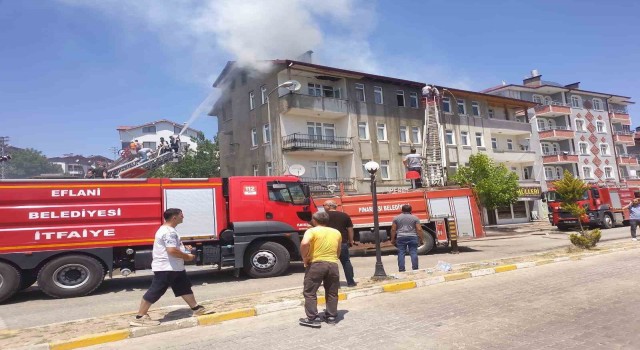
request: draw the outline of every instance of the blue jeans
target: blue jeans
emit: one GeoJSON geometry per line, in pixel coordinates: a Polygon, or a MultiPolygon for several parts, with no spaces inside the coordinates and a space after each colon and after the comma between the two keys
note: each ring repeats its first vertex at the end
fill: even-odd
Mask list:
{"type": "Polygon", "coordinates": [[[629,220],[630,226],[631,236],[632,238],[636,238],[636,233],[637,227],[640,222],[640,220],[636,219],[631,219],[629,220]]]}
{"type": "Polygon", "coordinates": [[[339,259],[343,267],[344,272],[346,280],[348,285],[352,285],[355,284],[353,267],[350,260],[349,251],[349,247],[348,243],[341,243],[341,251],[339,259]]]}
{"type": "Polygon", "coordinates": [[[398,237],[396,243],[398,251],[398,267],[400,272],[405,271],[405,258],[407,247],[411,257],[412,269],[417,271],[418,267],[418,257],[417,253],[418,243],[418,236],[409,236],[407,237],[398,237]]]}

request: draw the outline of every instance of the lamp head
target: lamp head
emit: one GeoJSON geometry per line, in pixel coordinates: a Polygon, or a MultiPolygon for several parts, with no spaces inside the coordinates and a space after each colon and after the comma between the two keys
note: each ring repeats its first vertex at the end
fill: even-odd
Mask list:
{"type": "Polygon", "coordinates": [[[379,167],[380,167],[378,163],[374,161],[368,161],[364,166],[367,171],[371,174],[375,174],[379,169],[379,167]]]}
{"type": "Polygon", "coordinates": [[[297,91],[301,89],[301,83],[296,80],[289,80],[279,85],[279,87],[287,88],[288,90],[293,91],[297,91]]]}

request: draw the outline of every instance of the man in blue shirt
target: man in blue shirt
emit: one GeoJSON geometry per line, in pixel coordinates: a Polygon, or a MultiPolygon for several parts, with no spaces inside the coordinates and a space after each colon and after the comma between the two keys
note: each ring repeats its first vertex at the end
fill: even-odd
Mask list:
{"type": "Polygon", "coordinates": [[[636,231],[637,227],[640,222],[640,198],[635,198],[626,206],[622,209],[629,209],[629,218],[630,226],[632,241],[637,241],[636,235],[636,231]]]}

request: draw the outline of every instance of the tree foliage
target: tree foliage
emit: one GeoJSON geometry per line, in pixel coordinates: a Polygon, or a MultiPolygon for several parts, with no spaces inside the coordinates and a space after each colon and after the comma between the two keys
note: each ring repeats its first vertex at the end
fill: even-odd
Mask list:
{"type": "Polygon", "coordinates": [[[35,149],[29,148],[15,151],[11,154],[12,159],[4,163],[5,169],[5,178],[10,179],[24,179],[43,174],[58,174],[63,172],[63,169],[58,165],[50,163],[46,157],[42,153],[42,152],[35,149]]]}
{"type": "Polygon", "coordinates": [[[554,182],[553,185],[556,192],[562,200],[562,210],[568,212],[576,218],[579,224],[581,234],[584,234],[584,230],[581,219],[587,214],[585,208],[578,204],[578,201],[583,199],[584,193],[589,188],[587,184],[580,179],[575,177],[569,172],[565,170],[564,174],[562,179],[554,182]]]}
{"type": "Polygon", "coordinates": [[[462,167],[450,178],[458,185],[472,187],[481,205],[490,210],[510,205],[517,201],[519,188],[518,177],[515,173],[506,168],[503,164],[497,164],[485,154],[476,154],[469,157],[469,166],[462,167]]]}
{"type": "Polygon", "coordinates": [[[217,138],[212,141],[205,138],[204,134],[200,133],[197,138],[191,140],[197,144],[197,149],[188,151],[186,155],[179,162],[166,164],[160,168],[153,171],[149,174],[149,177],[193,178],[201,178],[218,177],[220,173],[219,150],[219,146],[217,138]]]}

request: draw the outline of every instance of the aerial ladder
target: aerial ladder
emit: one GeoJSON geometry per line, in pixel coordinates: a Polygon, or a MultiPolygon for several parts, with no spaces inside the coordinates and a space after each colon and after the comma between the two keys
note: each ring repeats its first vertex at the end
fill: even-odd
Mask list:
{"type": "Polygon", "coordinates": [[[131,159],[131,155],[128,150],[122,150],[122,157],[107,170],[107,178],[135,178],[144,177],[147,173],[160,167],[170,162],[179,162],[184,156],[184,152],[182,149],[178,152],[167,151],[163,153],[156,152],[152,153],[146,161],[142,161],[142,159],[137,157],[131,159]]]}
{"type": "Polygon", "coordinates": [[[440,92],[434,86],[428,85],[422,89],[423,100],[425,104],[425,113],[423,131],[423,140],[422,155],[423,159],[422,168],[423,183],[426,183],[429,187],[438,186],[444,186],[446,181],[444,172],[445,164],[443,144],[444,132],[439,120],[438,108],[438,104],[440,100],[440,92]]]}

